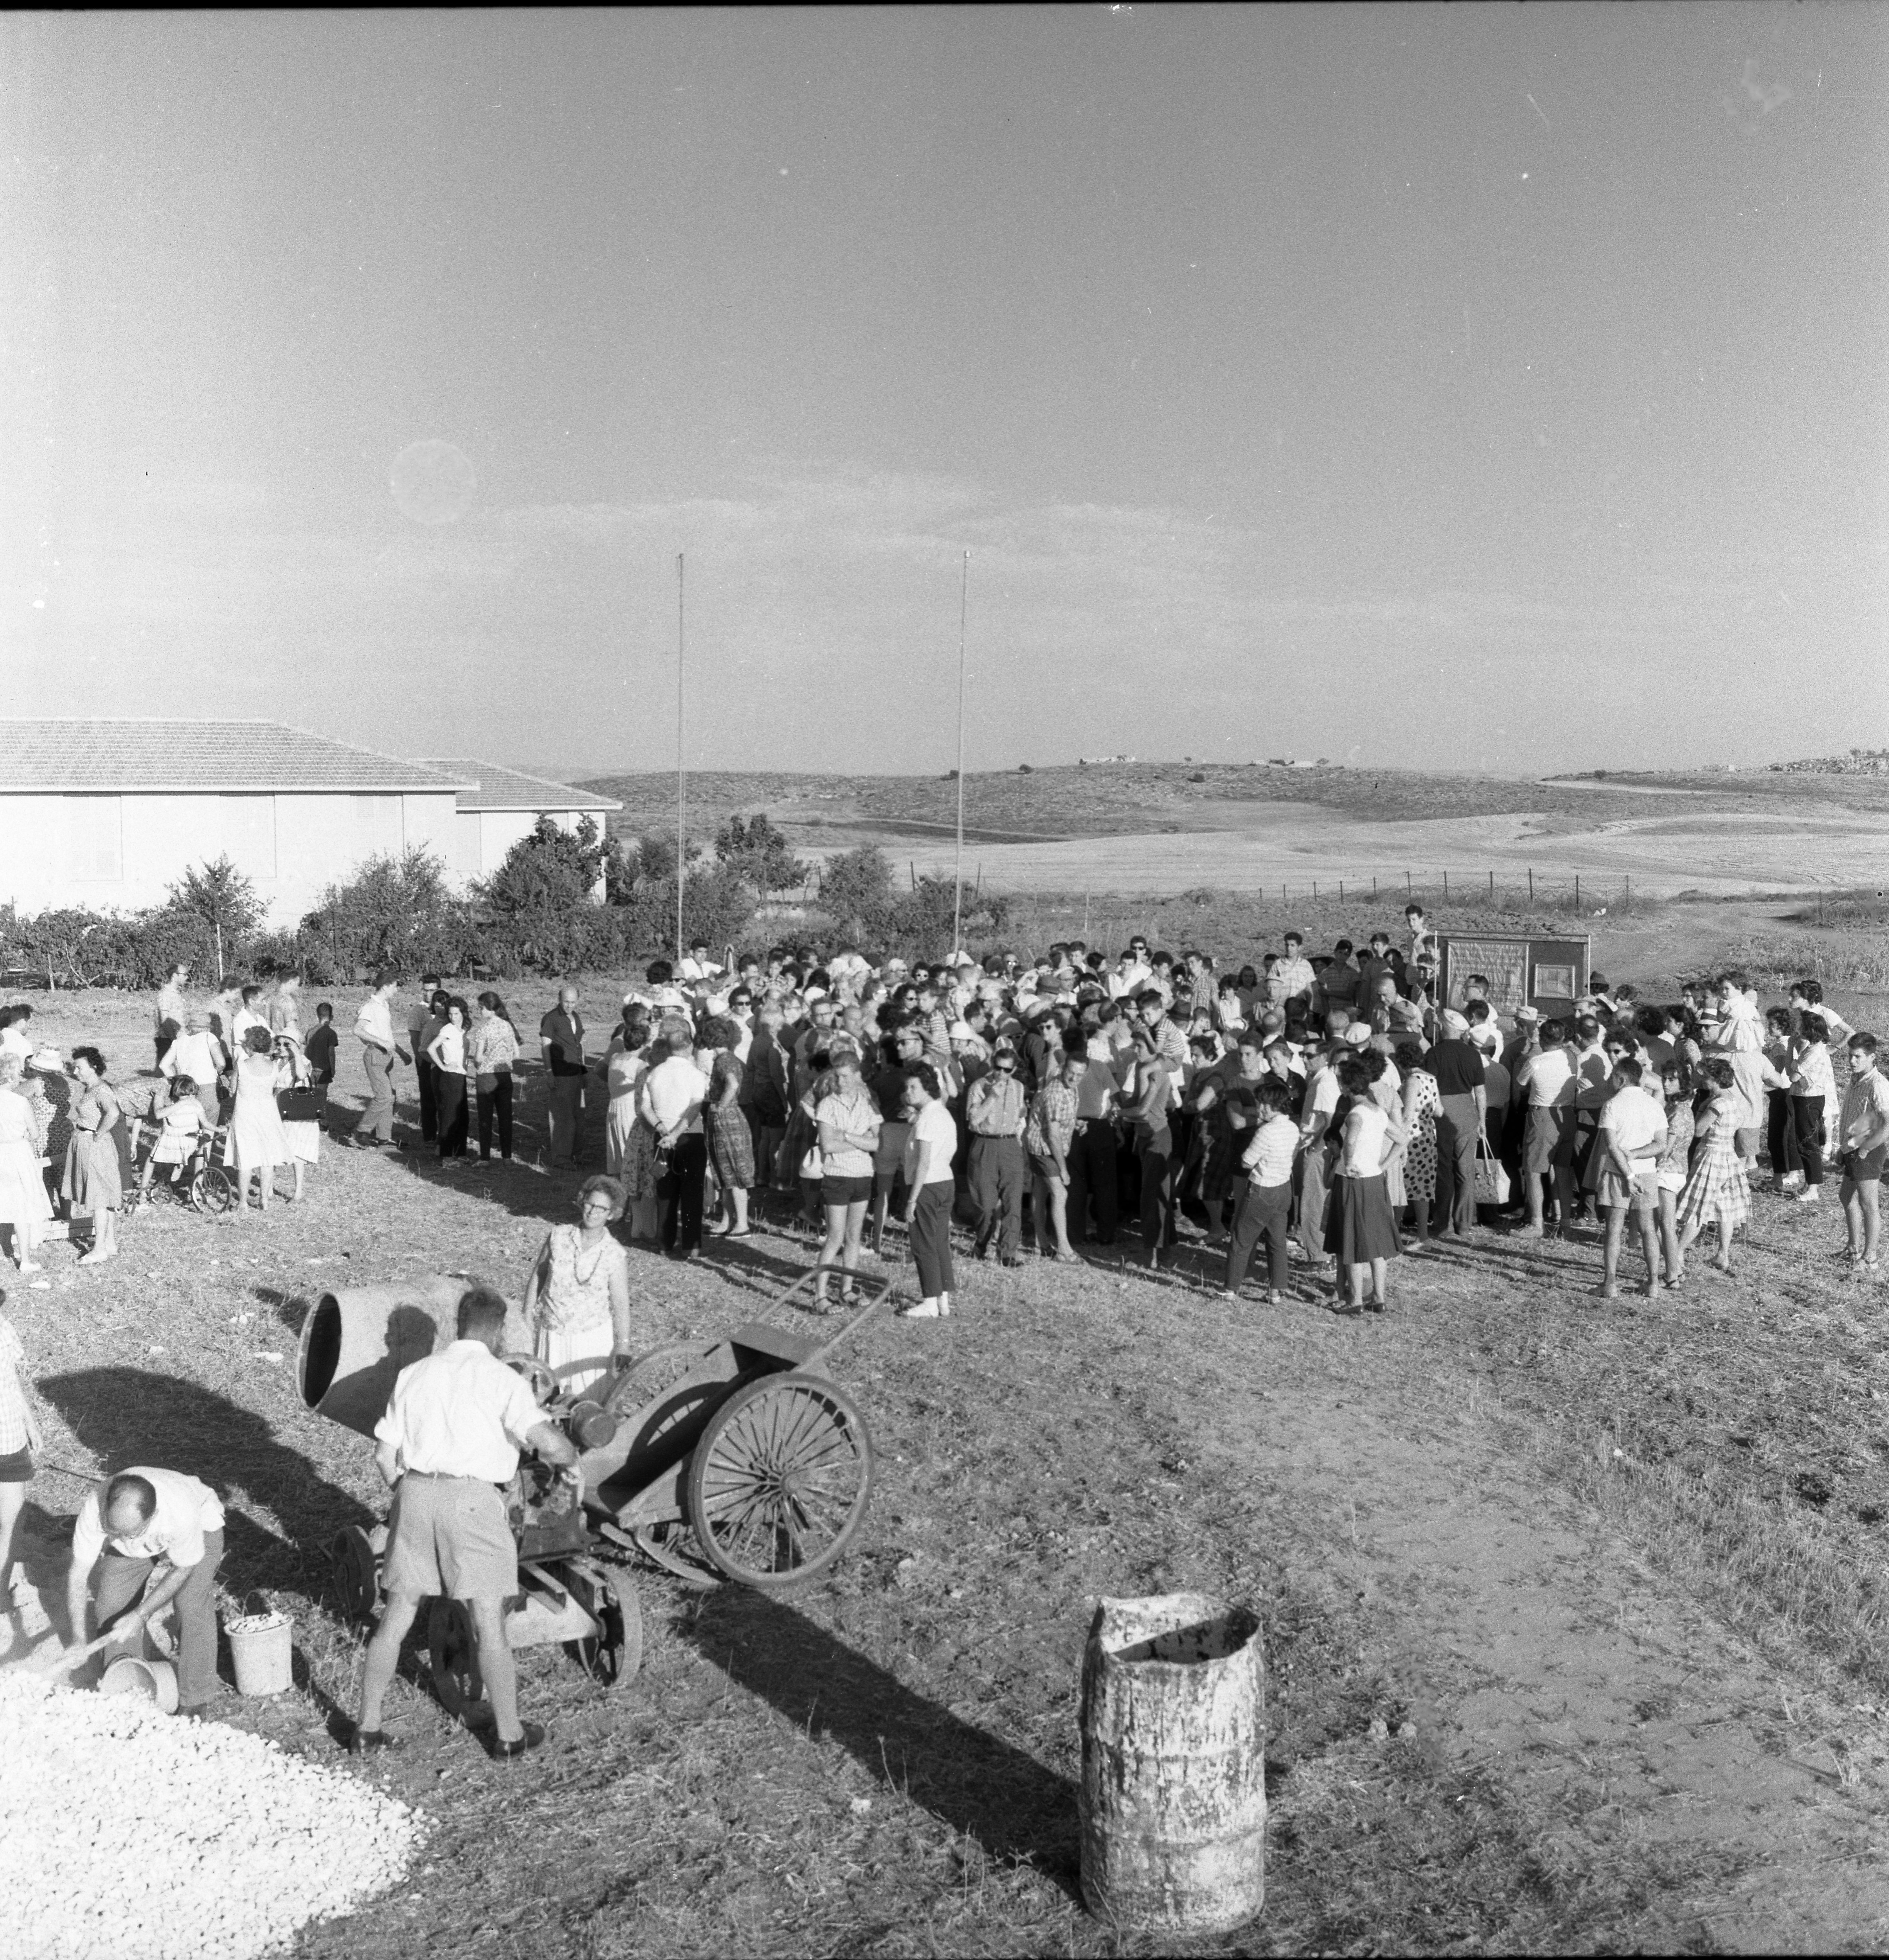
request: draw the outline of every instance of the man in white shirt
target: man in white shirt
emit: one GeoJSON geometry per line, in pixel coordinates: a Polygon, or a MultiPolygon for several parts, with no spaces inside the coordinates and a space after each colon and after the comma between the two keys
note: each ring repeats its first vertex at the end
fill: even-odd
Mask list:
{"type": "Polygon", "coordinates": [[[711,980],[720,975],[723,968],[711,958],[708,941],[699,940],[692,943],[688,954],[680,961],[678,976],[685,982],[694,982],[711,980]]]}
{"type": "Polygon", "coordinates": [[[1294,1000],[1302,1000],[1309,1006],[1317,975],[1302,956],[1303,936],[1293,930],[1283,934],[1284,953],[1274,965],[1267,980],[1270,1004],[1282,1008],[1294,1000]]]}
{"type": "Polygon", "coordinates": [[[1881,1071],[1876,1037],[1865,1032],[1852,1035],[1847,1045],[1850,1074],[1839,1122],[1837,1141],[1843,1171],[1839,1194],[1843,1207],[1849,1257],[1873,1273],[1878,1259],[1880,1234],[1880,1184],[1889,1149],[1889,1081],[1881,1071]]]}
{"type": "Polygon", "coordinates": [[[156,1063],[161,1068],[167,1051],[185,1027],[186,1007],[183,991],[191,972],[188,964],[180,963],[174,966],[158,993],[155,1015],[154,1041],[156,1063]]]}
{"type": "Polygon", "coordinates": [[[72,1640],[76,1645],[110,1629],[135,1638],[148,1623],[174,1604],[177,1618],[179,1713],[196,1713],[218,1694],[213,1580],[224,1549],[224,1512],[215,1492],[195,1478],[158,1468],[132,1465],[89,1494],[75,1520],[67,1605],[72,1640]]]}
{"type": "Polygon", "coordinates": [[[1288,1278],[1288,1237],[1293,1166],[1300,1141],[1299,1128],[1289,1113],[1293,1093],[1289,1084],[1273,1075],[1257,1082],[1251,1092],[1258,1109],[1258,1120],[1245,1140],[1239,1164],[1244,1176],[1235,1185],[1233,1214],[1223,1281],[1223,1297],[1237,1300],[1254,1252],[1263,1241],[1267,1249],[1269,1304],[1280,1304],[1288,1278]]]}
{"type": "Polygon", "coordinates": [[[458,1303],[456,1339],[437,1354],[402,1369],[376,1433],[376,1467],[394,1492],[382,1580],[387,1601],[365,1656],[359,1713],[349,1749],[355,1755],[399,1745],[381,1729],[382,1706],[405,1637],[424,1599],[442,1596],[464,1602],[472,1621],[479,1661],[495,1718],[488,1751],[497,1761],[518,1757],[545,1739],[542,1726],[521,1723],[517,1715],[516,1670],[504,1628],[504,1602],[517,1591],[517,1554],[503,1495],[526,1449],[561,1470],[575,1465],[578,1452],[568,1438],[544,1416],[525,1379],[496,1358],[504,1338],[505,1302],[489,1289],[472,1288],[458,1303]]]}
{"type": "Polygon", "coordinates": [[[1523,1166],[1528,1208],[1527,1233],[1539,1236],[1544,1233],[1544,1179],[1553,1182],[1559,1219],[1566,1219],[1572,1211],[1576,1070],[1574,1059],[1564,1048],[1566,1027],[1558,1019],[1541,1024],[1541,1049],[1524,1058],[1514,1077],[1515,1092],[1526,1098],[1527,1112],[1523,1166]]]}
{"type": "Polygon", "coordinates": [[[668,1053],[648,1071],[638,1090],[638,1109],[656,1131],[661,1204],[660,1236],[662,1249],[685,1261],[693,1259],[700,1251],[704,1185],[708,1157],[702,1109],[711,1085],[694,1060],[692,1040],[686,1023],[679,1020],[663,1024],[668,1053]]]}
{"type": "Polygon", "coordinates": [[[183,1032],[169,1045],[161,1066],[161,1072],[167,1080],[185,1076],[196,1084],[206,1109],[214,1106],[218,1077],[229,1059],[219,1040],[208,1029],[206,1017],[201,1010],[188,1010],[183,1032]]]}
{"type": "Polygon", "coordinates": [[[1665,1141],[1667,1126],[1663,1103],[1640,1087],[1643,1071],[1637,1060],[1623,1054],[1614,1061],[1610,1095],[1601,1113],[1598,1146],[1603,1155],[1596,1195],[1605,1222],[1601,1298],[1617,1297],[1617,1268],[1628,1215],[1633,1215],[1647,1265],[1646,1296],[1655,1297],[1658,1282],[1657,1160],[1665,1141]]]}
{"type": "Polygon", "coordinates": [[[396,1059],[411,1061],[409,1052],[399,1045],[393,1029],[393,1004],[400,986],[399,973],[386,970],[376,975],[374,991],[356,1015],[355,1032],[362,1045],[364,1067],[368,1086],[368,1102],[351,1139],[357,1147],[392,1148],[394,1142],[394,1102],[392,1073],[396,1059]]]}

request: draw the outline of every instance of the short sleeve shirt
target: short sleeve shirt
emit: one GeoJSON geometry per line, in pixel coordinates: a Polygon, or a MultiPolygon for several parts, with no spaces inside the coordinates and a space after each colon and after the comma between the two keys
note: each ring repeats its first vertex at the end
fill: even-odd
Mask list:
{"type": "Polygon", "coordinates": [[[545,1420],[525,1379],[501,1362],[480,1341],[457,1339],[437,1354],[414,1363],[400,1371],[385,1413],[375,1428],[376,1440],[393,1448],[399,1470],[507,1484],[517,1471],[519,1453],[532,1429],[545,1420]]]}
{"type": "Polygon", "coordinates": [[[107,1547],[121,1555],[135,1558],[167,1558],[173,1567],[181,1569],[199,1565],[205,1556],[205,1535],[223,1529],[225,1514],[215,1492],[194,1477],[161,1468],[138,1465],[119,1474],[144,1478],[155,1492],[157,1501],[152,1514],[138,1532],[122,1536],[107,1533],[103,1517],[105,1485],[95,1489],[82,1503],[73,1529],[73,1558],[78,1570],[88,1572],[107,1547]]]}

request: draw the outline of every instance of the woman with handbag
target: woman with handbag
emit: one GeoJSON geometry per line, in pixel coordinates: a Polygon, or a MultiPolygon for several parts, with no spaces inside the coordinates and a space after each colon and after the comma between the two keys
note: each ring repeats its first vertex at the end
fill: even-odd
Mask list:
{"type": "Polygon", "coordinates": [[[319,1163],[321,1131],[320,1114],[326,1098],[313,1087],[312,1071],[296,1029],[286,1026],[275,1036],[273,1050],[276,1068],[277,1102],[288,1162],[292,1168],[293,1188],[287,1201],[301,1201],[304,1166],[319,1163]]]}

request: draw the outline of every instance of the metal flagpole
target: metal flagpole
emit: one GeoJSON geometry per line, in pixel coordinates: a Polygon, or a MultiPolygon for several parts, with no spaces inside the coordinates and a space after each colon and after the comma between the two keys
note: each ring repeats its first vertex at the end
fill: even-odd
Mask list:
{"type": "Polygon", "coordinates": [[[683,897],[685,873],[685,778],[684,760],[685,555],[677,554],[678,581],[678,657],[677,754],[678,799],[676,859],[677,880],[676,932],[678,977],[683,956],[683,897]]]}
{"type": "Polygon", "coordinates": [[[956,851],[954,872],[954,918],[951,954],[955,957],[961,948],[962,867],[964,836],[966,683],[966,622],[968,614],[968,573],[969,554],[968,549],[963,554],[961,584],[961,599],[956,851]]]}

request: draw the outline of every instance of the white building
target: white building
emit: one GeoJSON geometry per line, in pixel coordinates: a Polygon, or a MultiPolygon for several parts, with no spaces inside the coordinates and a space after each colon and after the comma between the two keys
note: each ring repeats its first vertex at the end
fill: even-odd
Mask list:
{"type": "Polygon", "coordinates": [[[542,813],[569,829],[588,811],[601,820],[615,803],[478,762],[416,763],[273,722],[138,719],[0,720],[0,896],[27,913],[65,905],[132,909],[158,902],[186,868],[225,855],[253,882],[273,924],[291,925],[317,903],[321,890],[370,856],[423,848],[435,852],[459,883],[488,873],[542,813]]]}

